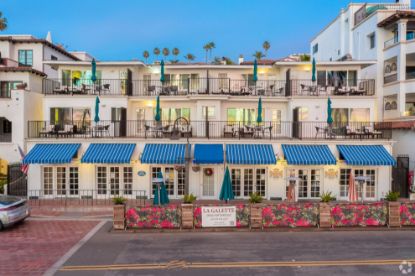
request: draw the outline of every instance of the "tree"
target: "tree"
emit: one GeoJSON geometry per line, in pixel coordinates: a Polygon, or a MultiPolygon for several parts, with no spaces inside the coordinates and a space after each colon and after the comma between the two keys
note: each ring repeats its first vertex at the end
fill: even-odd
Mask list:
{"type": "Polygon", "coordinates": [[[1,11],[0,14],[0,31],[6,30],[7,28],[7,20],[3,15],[1,11]]]}
{"type": "Polygon", "coordinates": [[[265,56],[262,51],[257,51],[253,54],[253,58],[254,56],[258,61],[262,59],[264,56],[265,58],[265,56]]]}
{"type": "Polygon", "coordinates": [[[207,64],[208,60],[208,55],[210,48],[211,47],[209,43],[208,43],[204,45],[203,48],[204,49],[206,53],[205,54],[205,61],[207,64]]]}
{"type": "Polygon", "coordinates": [[[173,63],[177,63],[179,60],[178,61],[177,57],[180,53],[180,50],[176,47],[172,49],[172,53],[174,57],[174,60],[170,61],[173,63]]]}
{"type": "Polygon", "coordinates": [[[263,48],[265,52],[265,56],[267,55],[268,51],[269,50],[271,46],[269,42],[268,41],[264,41],[262,45],[263,48]]]}
{"type": "Polygon", "coordinates": [[[192,62],[196,57],[192,54],[189,53],[184,56],[184,57],[188,62],[189,64],[191,60],[192,62]]]}
{"type": "Polygon", "coordinates": [[[212,51],[216,46],[214,42],[210,42],[208,43],[209,47],[210,57],[210,59],[212,55],[212,51]]]}
{"type": "Polygon", "coordinates": [[[307,62],[311,60],[310,57],[311,56],[307,54],[303,54],[301,55],[300,56],[300,61],[303,62],[307,62]]]}
{"type": "Polygon", "coordinates": [[[158,56],[160,55],[160,49],[156,47],[155,49],[154,47],[153,54],[156,55],[156,59],[158,60],[158,56]]]}
{"type": "Polygon", "coordinates": [[[143,57],[145,58],[145,63],[147,64],[148,59],[150,55],[148,51],[146,49],[143,53],[143,57]]]}
{"type": "Polygon", "coordinates": [[[169,55],[170,53],[170,50],[167,48],[163,48],[162,53],[166,59],[169,55]]]}

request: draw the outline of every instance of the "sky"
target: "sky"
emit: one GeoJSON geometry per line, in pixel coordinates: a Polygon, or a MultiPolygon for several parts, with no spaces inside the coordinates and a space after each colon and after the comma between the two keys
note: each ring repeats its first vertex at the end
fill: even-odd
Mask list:
{"type": "MultiPolygon", "coordinates": [[[[254,52],[262,49],[262,44],[266,39],[271,45],[267,58],[283,57],[293,53],[309,53],[309,43],[314,36],[337,16],[341,8],[347,6],[350,0],[189,0],[73,0],[69,1],[47,0],[0,0],[0,10],[7,19],[9,28],[0,34],[31,34],[39,38],[45,38],[48,31],[51,31],[53,42],[63,44],[70,51],[87,51],[99,60],[122,60],[143,59],[142,54],[145,49],[151,53],[150,61],[154,59],[152,52],[155,47],[171,49],[176,46],[180,51],[179,59],[184,60],[183,56],[188,53],[195,55],[197,61],[204,61],[205,53],[202,46],[211,40],[217,45],[211,56],[226,56],[236,61],[241,53],[246,60],[251,59],[254,52]]],[[[395,2],[392,0],[364,1],[367,2],[395,2]]]]}

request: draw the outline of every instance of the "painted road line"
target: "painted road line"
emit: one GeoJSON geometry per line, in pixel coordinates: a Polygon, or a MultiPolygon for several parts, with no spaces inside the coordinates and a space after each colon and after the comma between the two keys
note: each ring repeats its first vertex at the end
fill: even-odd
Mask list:
{"type": "MultiPolygon", "coordinates": [[[[111,270],[140,270],[163,269],[186,268],[200,269],[203,268],[244,268],[267,267],[316,267],[339,266],[366,266],[389,265],[400,265],[403,260],[341,260],[319,261],[279,261],[271,262],[273,261],[265,262],[190,262],[175,260],[170,262],[164,263],[134,264],[95,265],[79,266],[65,266],[60,269],[60,271],[88,271],[111,270]]],[[[415,259],[405,261],[415,263],[415,259]]]]}

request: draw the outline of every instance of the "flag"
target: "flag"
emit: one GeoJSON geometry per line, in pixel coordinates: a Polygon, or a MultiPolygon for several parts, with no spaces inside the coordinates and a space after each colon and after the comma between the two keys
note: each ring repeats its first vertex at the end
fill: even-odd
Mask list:
{"type": "MultiPolygon", "coordinates": [[[[29,165],[27,164],[23,164],[22,162],[21,166],[21,168],[20,168],[23,173],[27,175],[29,167],[29,165]]],[[[21,161],[23,161],[23,160],[25,157],[25,155],[23,151],[19,145],[18,148],[21,158],[21,161]]]]}
{"type": "Polygon", "coordinates": [[[358,200],[358,196],[356,188],[355,181],[353,176],[353,172],[351,170],[349,177],[349,181],[348,194],[349,200],[350,202],[354,202],[358,200]]]}

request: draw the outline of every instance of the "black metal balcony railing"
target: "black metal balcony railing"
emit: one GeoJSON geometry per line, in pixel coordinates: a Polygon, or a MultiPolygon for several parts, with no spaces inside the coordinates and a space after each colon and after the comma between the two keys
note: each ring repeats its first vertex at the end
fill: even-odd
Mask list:
{"type": "Polygon", "coordinates": [[[152,121],[101,121],[97,123],[77,121],[78,122],[67,122],[51,123],[47,121],[28,121],[28,138],[90,138],[94,139],[99,138],[132,138],[155,139],[178,139],[187,137],[213,139],[223,138],[236,139],[266,139],[270,140],[283,139],[391,139],[391,129],[387,123],[360,122],[358,123],[334,123],[330,126],[324,122],[264,122],[260,124],[255,123],[241,122],[211,121],[191,121],[189,125],[174,125],[174,121],[164,121],[160,122],[152,121]]]}
{"type": "Polygon", "coordinates": [[[292,80],[290,86],[294,96],[371,96],[375,94],[375,80],[366,79],[362,80],[351,79],[343,81],[338,80],[331,84],[315,82],[313,82],[310,80],[292,80]]]}
{"type": "Polygon", "coordinates": [[[375,95],[375,80],[350,80],[343,84],[339,80],[332,84],[324,85],[308,80],[292,80],[288,81],[282,80],[259,80],[255,82],[248,80],[241,80],[226,78],[187,78],[179,80],[168,80],[162,83],[158,80],[133,80],[103,79],[97,80],[94,84],[91,80],[73,79],[45,79],[43,82],[43,94],[77,95],[116,95],[139,96],[155,96],[159,95],[166,96],[201,95],[219,95],[242,96],[269,96],[274,97],[297,96],[314,96],[335,95],[350,96],[375,95]]]}

